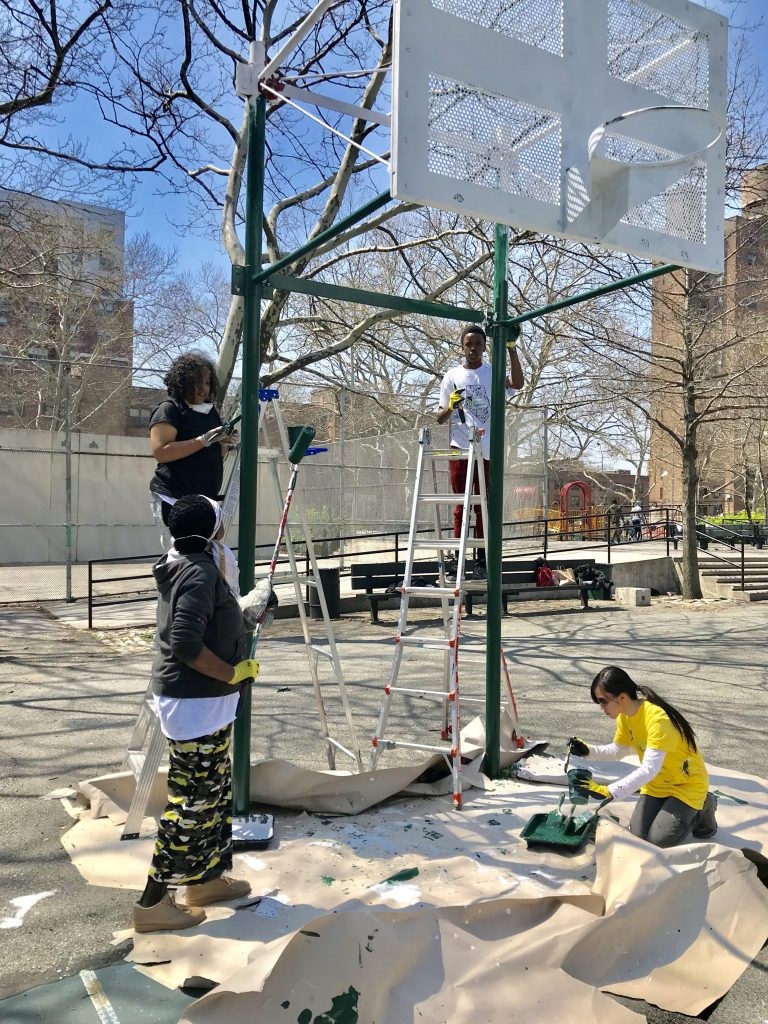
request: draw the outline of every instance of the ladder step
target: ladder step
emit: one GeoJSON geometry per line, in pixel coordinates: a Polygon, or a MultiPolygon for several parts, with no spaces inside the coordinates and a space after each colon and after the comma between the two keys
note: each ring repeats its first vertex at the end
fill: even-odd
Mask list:
{"type": "Polygon", "coordinates": [[[460,460],[468,460],[471,452],[457,449],[433,449],[424,447],[424,455],[434,458],[444,458],[460,460]]]}
{"type": "MultiPolygon", "coordinates": [[[[289,570],[284,572],[275,573],[273,577],[273,584],[289,582],[291,583],[295,582],[304,585],[317,586],[317,582],[314,578],[303,575],[298,575],[294,576],[289,570]]],[[[255,582],[259,582],[258,578],[255,582]]]]}
{"type": "Polygon", "coordinates": [[[458,597],[461,592],[460,588],[452,587],[440,587],[436,586],[432,587],[426,586],[402,586],[400,591],[409,595],[426,595],[444,597],[458,597]]]}
{"type": "MultiPolygon", "coordinates": [[[[458,550],[462,547],[462,543],[461,539],[451,538],[434,538],[427,540],[415,540],[412,545],[413,549],[426,550],[434,550],[438,549],[447,550],[458,550]]],[[[468,538],[465,546],[468,548],[484,548],[486,545],[486,538],[468,538]]]]}
{"type": "Polygon", "coordinates": [[[374,746],[385,749],[395,749],[399,748],[419,750],[423,750],[444,755],[448,755],[453,748],[447,744],[441,746],[408,742],[388,739],[378,739],[374,741],[374,746]]]}
{"type": "Polygon", "coordinates": [[[314,644],[309,644],[310,649],[318,655],[326,658],[332,661],[333,659],[333,654],[328,648],[324,647],[314,644]]]}
{"type": "Polygon", "coordinates": [[[132,774],[137,775],[140,773],[145,760],[145,754],[143,750],[141,751],[128,751],[124,761],[124,770],[130,771],[132,774]]]}
{"type": "MultiPolygon", "coordinates": [[[[395,642],[408,646],[416,647],[429,650],[445,650],[455,646],[455,641],[444,638],[421,638],[413,636],[401,636],[395,637],[395,642]]],[[[464,648],[464,644],[462,640],[462,651],[464,648]]]]}
{"type": "Polygon", "coordinates": [[[433,698],[439,700],[450,700],[455,699],[455,692],[447,691],[438,691],[416,688],[411,688],[396,686],[387,686],[384,693],[402,693],[417,696],[421,696],[433,698]]]}
{"type": "Polygon", "coordinates": [[[452,504],[461,503],[464,495],[453,493],[451,494],[430,494],[420,495],[418,499],[420,502],[436,504],[448,503],[452,504]]]}

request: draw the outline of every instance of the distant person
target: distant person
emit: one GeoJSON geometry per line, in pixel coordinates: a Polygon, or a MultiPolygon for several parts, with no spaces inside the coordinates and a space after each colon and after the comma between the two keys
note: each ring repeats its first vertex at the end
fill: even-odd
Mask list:
{"type": "Polygon", "coordinates": [[[164,379],[169,398],[155,408],[150,419],[150,443],[157,465],[150,487],[154,520],[159,530],[164,551],[169,548],[168,516],[170,508],[177,499],[188,494],[202,494],[215,500],[219,498],[223,479],[223,458],[226,451],[236,443],[236,435],[228,433],[214,404],[218,384],[214,364],[201,352],[190,352],[175,359],[164,379]]]}
{"type": "Polygon", "coordinates": [[[639,503],[635,503],[632,507],[630,513],[630,541],[642,541],[643,510],[639,503]]]}
{"type": "Polygon", "coordinates": [[[622,511],[617,499],[613,498],[607,509],[607,513],[609,528],[611,532],[611,542],[615,544],[620,544],[622,537],[622,511]]]}
{"type": "Polygon", "coordinates": [[[637,685],[622,668],[610,665],[600,671],[591,683],[591,698],[616,725],[613,743],[601,745],[588,744],[575,736],[568,741],[571,754],[593,760],[619,760],[634,752],[641,758],[641,765],[618,782],[603,784],[591,779],[577,784],[584,796],[602,800],[607,798],[622,799],[640,790],[641,795],[633,812],[629,827],[632,834],[659,847],[671,847],[685,842],[691,835],[698,839],[709,839],[718,831],[715,815],[718,800],[709,790],[709,776],[692,727],[682,714],[650,688],[637,685]]]}
{"type": "MultiPolygon", "coordinates": [[[[490,487],[490,436],[492,367],[484,360],[488,337],[481,326],[470,324],[463,328],[460,338],[463,362],[446,373],[441,384],[440,405],[437,411],[437,423],[442,424],[450,420],[450,447],[457,450],[469,451],[469,430],[474,427],[482,429],[481,444],[486,495],[490,487]],[[464,413],[465,423],[461,420],[460,411],[464,413]]],[[[506,394],[509,399],[523,386],[524,378],[514,340],[507,343],[510,371],[506,379],[506,394]]],[[[450,459],[449,466],[451,490],[453,494],[464,494],[466,487],[467,459],[450,459]]],[[[485,548],[477,548],[473,577],[482,580],[488,578],[485,548]]],[[[454,512],[454,538],[461,536],[463,509],[461,504],[456,504],[454,512]]],[[[484,538],[484,527],[480,505],[475,507],[475,537],[484,538]]],[[[458,568],[455,556],[447,561],[445,572],[446,580],[456,581],[458,568]]],[[[479,493],[479,476],[476,468],[473,480],[473,493],[479,493]]]]}

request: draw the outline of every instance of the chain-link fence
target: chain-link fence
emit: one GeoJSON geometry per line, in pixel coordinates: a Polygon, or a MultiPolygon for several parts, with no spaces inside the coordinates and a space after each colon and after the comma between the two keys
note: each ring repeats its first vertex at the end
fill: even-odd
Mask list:
{"type": "MultiPolygon", "coordinates": [[[[302,464],[301,495],[313,538],[317,540],[341,536],[407,531],[410,521],[419,445],[419,428],[337,442],[328,446],[328,451],[314,456],[302,464]]],[[[506,452],[504,464],[504,495],[503,518],[506,524],[540,518],[545,504],[546,424],[543,410],[509,410],[506,419],[506,452]]],[[[447,462],[436,461],[435,491],[450,494],[447,462]]],[[[430,427],[433,446],[448,445],[448,427],[430,427]]],[[[504,537],[511,540],[516,532],[531,532],[523,527],[507,526],[504,537]]],[[[431,514],[424,509],[418,526],[432,526],[431,514]]]]}
{"type": "MultiPolygon", "coordinates": [[[[86,598],[88,559],[127,559],[108,568],[110,577],[147,571],[161,547],[149,506],[148,483],[155,467],[145,439],[108,435],[3,429],[0,436],[0,604],[86,598]]],[[[386,542],[362,539],[381,533],[408,532],[419,444],[418,420],[415,415],[413,428],[326,443],[328,450],[302,462],[298,491],[313,539],[321,543],[318,554],[326,557],[386,546],[386,542]],[[340,543],[332,538],[353,538],[340,543]]],[[[538,518],[545,503],[545,420],[542,410],[507,412],[503,518],[505,523],[538,518]]],[[[271,482],[268,467],[262,465],[258,480],[259,502],[257,541],[264,556],[275,537],[282,503],[271,482]]],[[[437,491],[449,493],[447,464],[437,463],[437,491]]],[[[448,427],[431,426],[434,445],[448,444],[448,427]]],[[[311,406],[289,417],[312,421],[311,406]]],[[[531,533],[526,527],[505,527],[506,541],[516,532],[531,533]]],[[[230,533],[230,543],[236,543],[236,529],[230,533]]],[[[116,583],[107,589],[120,592],[121,585],[116,583]]],[[[424,516],[421,526],[432,525],[424,516]]],[[[280,477],[287,482],[287,467],[280,477]]]]}

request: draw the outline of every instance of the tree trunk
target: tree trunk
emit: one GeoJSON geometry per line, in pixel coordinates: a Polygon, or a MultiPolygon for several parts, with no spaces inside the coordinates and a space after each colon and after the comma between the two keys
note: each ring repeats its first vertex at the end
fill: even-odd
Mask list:
{"type": "Polygon", "coordinates": [[[682,597],[689,599],[701,599],[703,595],[699,573],[697,551],[696,497],[697,493],[697,458],[695,429],[688,422],[682,452],[683,529],[683,555],[680,565],[681,571],[682,597]]]}

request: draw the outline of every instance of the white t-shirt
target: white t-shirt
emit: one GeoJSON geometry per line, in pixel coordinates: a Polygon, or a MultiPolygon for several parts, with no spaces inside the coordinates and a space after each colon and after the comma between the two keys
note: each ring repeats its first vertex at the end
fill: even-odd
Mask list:
{"type": "Polygon", "coordinates": [[[239,687],[234,693],[212,698],[176,698],[153,695],[154,710],[160,722],[161,730],[166,737],[178,741],[190,740],[216,732],[233,722],[236,716],[239,694],[239,687]]]}
{"type": "MultiPolygon", "coordinates": [[[[463,366],[457,366],[446,373],[442,381],[440,396],[440,407],[447,409],[451,392],[458,389],[464,389],[464,398],[463,409],[466,419],[466,424],[462,423],[456,410],[450,417],[450,445],[465,450],[469,449],[469,428],[474,426],[484,431],[481,437],[481,447],[484,460],[490,458],[491,389],[492,371],[490,364],[484,363],[476,369],[469,369],[463,366]]],[[[515,389],[506,388],[506,398],[515,396],[515,389]]]]}

